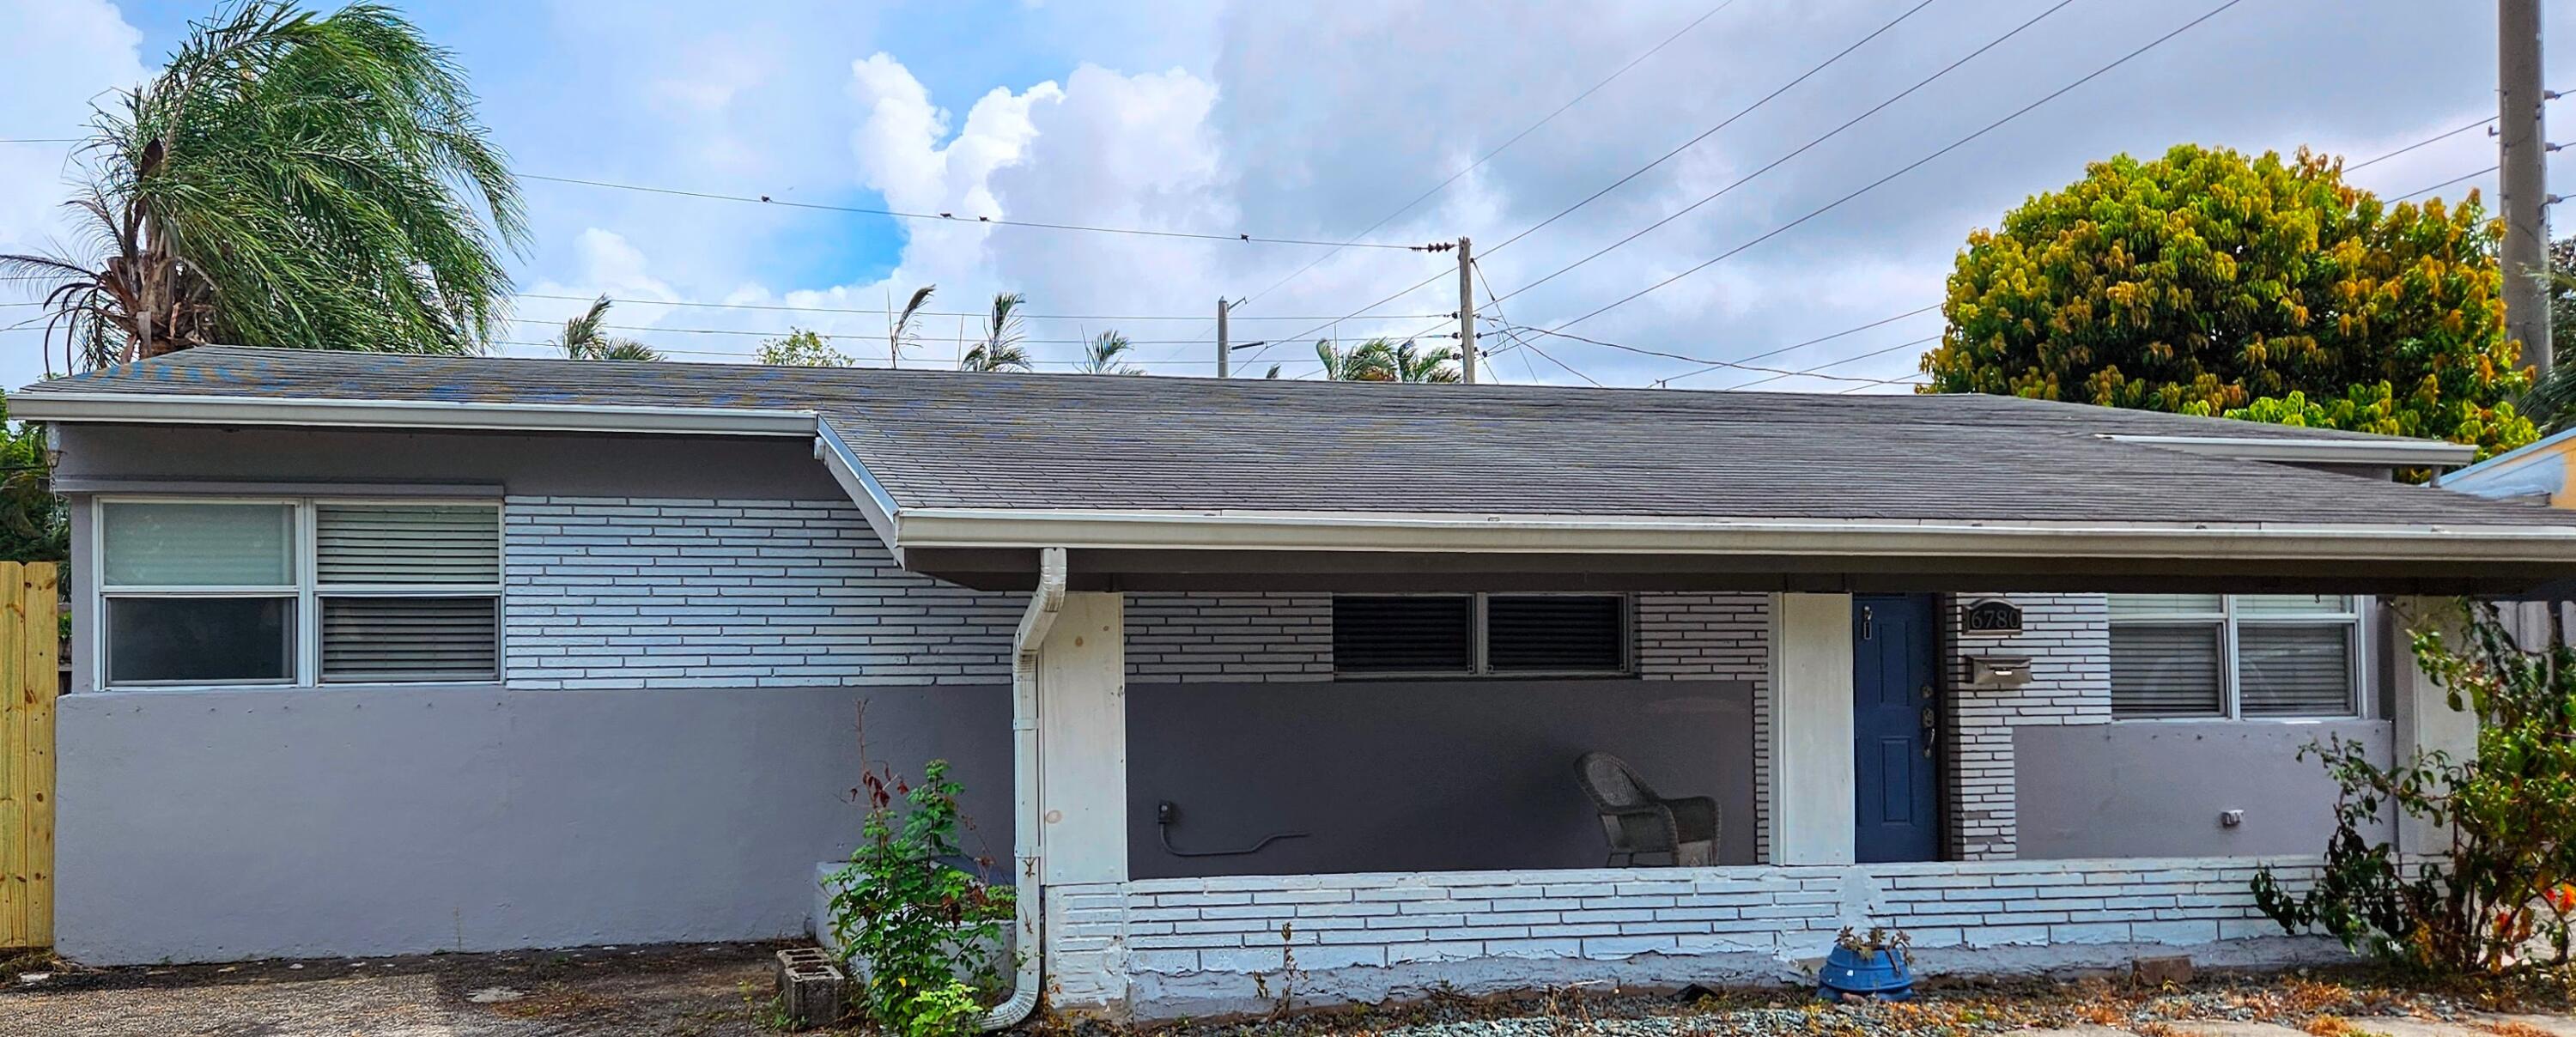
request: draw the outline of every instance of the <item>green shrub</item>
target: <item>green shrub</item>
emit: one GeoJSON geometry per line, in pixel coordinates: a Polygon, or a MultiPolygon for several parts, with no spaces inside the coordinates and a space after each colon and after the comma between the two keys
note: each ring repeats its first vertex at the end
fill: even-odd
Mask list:
{"type": "Polygon", "coordinates": [[[943,1037],[974,1032],[985,994],[1000,987],[1001,965],[993,952],[1014,915],[1014,890],[989,883],[948,862],[962,859],[956,836],[962,820],[956,800],[961,787],[949,779],[946,760],[928,762],[919,785],[908,785],[881,770],[867,773],[863,791],[870,801],[861,842],[848,865],[836,873],[830,911],[834,934],[859,981],[859,1006],[869,1020],[888,1031],[910,1037],[943,1037]]]}
{"type": "Polygon", "coordinates": [[[2320,884],[2296,898],[2282,889],[2267,867],[2253,881],[2260,909],[2292,933],[2313,927],[2340,938],[2346,947],[2426,970],[2454,974],[2497,974],[2564,965],[2569,961],[2571,881],[2576,881],[2576,652],[2554,623],[2550,645],[2536,652],[2520,647],[2490,604],[2466,604],[2463,646],[2455,648],[2439,631],[2413,633],[2412,648],[2419,667],[2447,693],[2448,708],[2473,712],[2481,722],[2473,757],[2462,761],[2436,751],[2380,767],[2361,744],[2338,738],[2300,750],[2318,756],[2342,789],[2320,884]],[[2410,867],[2388,845],[2362,836],[2392,807],[2400,815],[2450,827],[2448,848],[2410,867]]]}

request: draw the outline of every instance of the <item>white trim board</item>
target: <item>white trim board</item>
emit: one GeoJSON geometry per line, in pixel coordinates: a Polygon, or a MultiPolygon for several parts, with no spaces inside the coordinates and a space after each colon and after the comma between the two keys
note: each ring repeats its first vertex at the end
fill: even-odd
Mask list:
{"type": "Polygon", "coordinates": [[[327,399],[292,399],[216,396],[138,396],[108,393],[36,392],[9,397],[11,416],[22,420],[239,425],[303,425],[349,427],[797,436],[813,435],[819,419],[812,410],[767,410],[705,407],[327,399]]]}

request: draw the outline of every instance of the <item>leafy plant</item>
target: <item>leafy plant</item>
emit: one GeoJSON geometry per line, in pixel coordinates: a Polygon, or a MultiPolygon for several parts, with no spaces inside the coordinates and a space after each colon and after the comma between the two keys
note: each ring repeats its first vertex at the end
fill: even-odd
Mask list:
{"type": "Polygon", "coordinates": [[[2531,381],[2503,324],[2497,230],[2472,194],[2459,202],[2389,203],[2344,183],[2339,162],[2302,151],[2292,159],[2181,144],[2148,161],[2124,155],[2089,165],[2083,180],[2034,197],[2005,215],[1999,229],[1973,232],[1948,282],[1944,340],[1921,361],[1933,393],[1976,392],[2449,439],[2491,454],[2529,442],[2538,433],[2516,404],[2531,381]]]}
{"type": "Polygon", "coordinates": [[[937,289],[935,285],[924,285],[914,291],[899,312],[893,309],[890,294],[888,298],[889,320],[887,334],[890,366],[900,367],[905,350],[913,345],[917,335],[914,325],[915,318],[937,289]]]}
{"type": "Polygon", "coordinates": [[[860,1001],[871,1022],[906,1037],[944,1037],[973,1032],[984,992],[1000,986],[1000,965],[992,952],[1014,915],[1015,891],[986,882],[950,862],[964,859],[956,838],[962,820],[957,800],[961,787],[948,778],[948,762],[934,759],[926,765],[920,783],[908,785],[881,768],[865,774],[863,792],[870,802],[861,840],[848,865],[835,874],[830,909],[832,930],[860,983],[860,1001]]]}
{"type": "Polygon", "coordinates": [[[774,366],[817,367],[849,367],[855,364],[854,359],[833,348],[828,339],[810,329],[794,328],[787,335],[763,341],[756,352],[759,364],[774,366]]]}
{"type": "Polygon", "coordinates": [[[1411,341],[1399,343],[1383,338],[1372,338],[1344,351],[1335,348],[1330,340],[1317,341],[1317,357],[1323,366],[1326,380],[1385,382],[1454,383],[1461,381],[1459,371],[1452,365],[1459,355],[1454,347],[1440,347],[1425,351],[1411,341]]]}
{"type": "Polygon", "coordinates": [[[604,323],[613,301],[603,294],[595,300],[584,314],[567,320],[557,338],[557,345],[569,359],[584,360],[658,361],[665,359],[658,351],[637,341],[607,334],[604,323]]]}
{"type": "Polygon", "coordinates": [[[993,298],[983,340],[969,350],[960,363],[959,370],[980,372],[1029,371],[1031,366],[1028,355],[1020,343],[1023,336],[1023,323],[1017,311],[1027,301],[1022,293],[998,293],[993,298]]]}
{"type": "Polygon", "coordinates": [[[1847,925],[1839,931],[1835,939],[1836,946],[1856,954],[1865,962],[1872,960],[1877,954],[1893,950],[1903,953],[1910,947],[1910,936],[1901,930],[1873,926],[1864,933],[1859,933],[1847,925]]]}
{"type": "Polygon", "coordinates": [[[1090,374],[1144,374],[1143,370],[1127,363],[1121,358],[1132,350],[1132,344],[1123,334],[1114,331],[1105,331],[1094,337],[1086,344],[1085,353],[1077,368],[1078,372],[1090,374]]]}
{"type": "Polygon", "coordinates": [[[236,0],[197,23],[157,75],[100,108],[78,153],[81,185],[68,204],[83,224],[78,249],[0,257],[0,273],[30,276],[43,284],[48,349],[58,342],[75,370],[146,358],[205,343],[454,354],[480,351],[505,312],[511,283],[497,245],[523,243],[526,232],[518,187],[478,119],[458,62],[387,5],[356,2],[324,18],[278,0],[236,0]]]}
{"type": "Polygon", "coordinates": [[[2555,621],[2546,648],[2526,651],[2503,624],[2492,603],[2464,603],[2463,645],[2455,646],[2438,630],[2417,630],[2411,637],[2416,664],[2445,692],[2448,708],[2474,713],[2480,725],[2473,757],[2462,760],[2436,750],[2380,767],[2362,744],[2337,738],[2301,750],[2318,756],[2341,788],[2322,875],[2316,887],[2294,897],[2266,867],[2252,882],[2257,905],[2290,933],[2319,928],[2351,949],[2440,974],[2503,974],[2564,965],[2570,961],[2570,884],[2576,877],[2576,735],[2576,653],[2555,621]],[[2391,845],[2361,835],[2388,811],[2448,829],[2450,845],[2427,861],[2402,860],[2391,845]]]}

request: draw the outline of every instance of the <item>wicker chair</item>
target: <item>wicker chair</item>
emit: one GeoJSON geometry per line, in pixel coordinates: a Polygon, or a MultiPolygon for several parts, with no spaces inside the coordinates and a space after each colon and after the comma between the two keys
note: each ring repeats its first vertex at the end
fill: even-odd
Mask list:
{"type": "Polygon", "coordinates": [[[1604,864],[1636,866],[1639,854],[1665,854],[1673,866],[1709,866],[1713,863],[1720,822],[1718,803],[1709,797],[1660,798],[1625,761],[1606,753],[1586,753],[1577,760],[1578,777],[1585,793],[1596,806],[1610,851],[1604,864]]]}

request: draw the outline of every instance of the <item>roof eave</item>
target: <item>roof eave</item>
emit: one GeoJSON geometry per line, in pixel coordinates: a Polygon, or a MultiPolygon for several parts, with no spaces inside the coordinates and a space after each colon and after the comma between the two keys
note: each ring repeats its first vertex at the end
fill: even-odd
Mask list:
{"type": "Polygon", "coordinates": [[[2381,560],[2576,563],[2576,526],[2547,526],[2054,522],[1568,516],[1560,515],[1417,515],[1338,512],[1191,512],[913,508],[902,512],[899,533],[903,549],[1068,547],[1090,549],[1538,554],[1837,555],[1887,557],[1980,557],[2192,558],[2339,561],[2381,560]]]}
{"type": "Polygon", "coordinates": [[[104,393],[35,392],[12,395],[7,402],[11,418],[58,422],[313,426],[458,430],[633,433],[812,437],[819,423],[815,412],[808,410],[618,405],[272,398],[104,393]]]}

